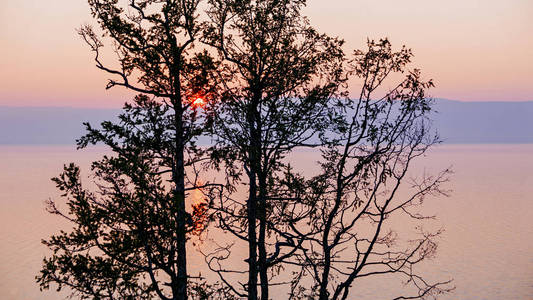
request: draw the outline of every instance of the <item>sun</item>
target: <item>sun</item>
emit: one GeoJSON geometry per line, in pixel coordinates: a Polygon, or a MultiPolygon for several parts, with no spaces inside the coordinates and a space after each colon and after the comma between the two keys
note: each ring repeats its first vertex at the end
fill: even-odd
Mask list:
{"type": "Polygon", "coordinates": [[[193,106],[198,107],[202,107],[206,105],[205,101],[202,97],[198,97],[192,102],[193,106]]]}

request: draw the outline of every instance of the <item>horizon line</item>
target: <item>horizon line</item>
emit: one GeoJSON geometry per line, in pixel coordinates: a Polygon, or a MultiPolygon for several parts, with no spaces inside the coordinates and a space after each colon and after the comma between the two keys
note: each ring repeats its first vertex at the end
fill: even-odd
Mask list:
{"type": "MultiPolygon", "coordinates": [[[[0,104],[0,108],[40,108],[47,109],[51,108],[60,109],[83,109],[106,110],[119,110],[123,109],[123,106],[111,107],[102,107],[74,106],[60,106],[54,105],[48,106],[38,105],[32,106],[34,105],[18,105],[0,104]]],[[[493,103],[506,103],[511,104],[524,103],[528,103],[533,102],[533,99],[529,100],[473,100],[475,101],[469,100],[462,100],[445,98],[435,97],[429,97],[427,98],[439,101],[444,101],[464,103],[478,103],[482,104],[493,103]]],[[[122,105],[123,105],[127,102],[123,102],[122,105]]]]}

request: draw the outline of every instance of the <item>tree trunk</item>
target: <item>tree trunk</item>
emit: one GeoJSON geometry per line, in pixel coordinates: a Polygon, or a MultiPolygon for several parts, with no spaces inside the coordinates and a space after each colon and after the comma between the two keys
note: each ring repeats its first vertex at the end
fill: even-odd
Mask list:
{"type": "Polygon", "coordinates": [[[257,223],[257,179],[260,163],[260,131],[257,130],[256,126],[256,113],[258,100],[255,96],[247,111],[247,120],[249,127],[250,140],[249,157],[249,189],[249,196],[247,205],[249,256],[248,261],[249,267],[248,290],[248,300],[258,300],[257,285],[257,276],[258,272],[257,259],[257,236],[256,232],[257,228],[256,221],[257,223]]]}
{"type": "Polygon", "coordinates": [[[257,202],[256,195],[257,189],[255,179],[255,174],[251,171],[250,181],[249,196],[247,205],[248,223],[248,237],[249,253],[248,262],[249,266],[248,289],[248,300],[257,300],[257,259],[256,220],[257,202]]]}
{"type": "Polygon", "coordinates": [[[266,236],[266,181],[265,174],[261,173],[259,181],[259,205],[258,209],[259,219],[259,224],[260,228],[258,244],[259,256],[259,266],[261,289],[261,300],[269,300],[268,272],[266,246],[265,242],[266,236]]]}
{"type": "MultiPolygon", "coordinates": [[[[183,109],[181,101],[181,97],[180,94],[174,102],[175,116],[174,122],[176,127],[175,144],[176,149],[174,167],[175,198],[177,225],[176,233],[177,245],[177,275],[176,290],[174,295],[174,299],[179,300],[187,300],[187,268],[186,245],[186,222],[187,214],[185,208],[185,185],[184,180],[185,176],[184,163],[184,134],[182,117],[183,113],[183,109]]],[[[180,90],[179,88],[178,88],[178,95],[180,90]]]]}

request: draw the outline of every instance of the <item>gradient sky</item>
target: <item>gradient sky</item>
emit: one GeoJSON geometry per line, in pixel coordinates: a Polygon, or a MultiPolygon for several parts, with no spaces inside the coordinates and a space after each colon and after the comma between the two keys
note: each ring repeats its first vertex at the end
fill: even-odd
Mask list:
{"type": "MultiPolygon", "coordinates": [[[[388,37],[397,48],[404,44],[413,49],[415,56],[413,65],[422,69],[424,75],[435,80],[437,87],[430,93],[435,97],[467,101],[520,101],[533,100],[533,0],[455,0],[439,1],[417,0],[309,0],[305,13],[319,30],[346,39],[347,50],[363,47],[367,37],[373,38],[388,37]]],[[[0,105],[25,106],[120,107],[132,94],[117,87],[109,91],[105,90],[107,75],[97,70],[92,60],[92,54],[74,31],[82,24],[93,23],[85,0],[0,0],[0,105]]]]}

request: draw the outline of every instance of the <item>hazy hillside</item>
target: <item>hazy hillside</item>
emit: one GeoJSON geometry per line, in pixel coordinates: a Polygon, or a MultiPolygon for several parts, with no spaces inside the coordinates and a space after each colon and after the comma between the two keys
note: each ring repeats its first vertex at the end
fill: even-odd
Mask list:
{"type": "Polygon", "coordinates": [[[84,132],[83,122],[89,122],[97,124],[104,120],[109,120],[115,118],[118,114],[120,110],[106,109],[88,109],[57,107],[0,107],[0,144],[74,144],[76,139],[80,137],[84,132]]]}
{"type": "MultiPolygon", "coordinates": [[[[436,113],[433,115],[434,125],[438,130],[445,143],[533,143],[533,102],[463,102],[438,99],[435,106],[436,113]]],[[[93,109],[42,107],[0,107],[0,144],[73,144],[77,138],[83,134],[84,130],[82,123],[87,121],[96,124],[104,120],[114,119],[118,114],[120,110],[116,109],[93,109]]]]}
{"type": "Polygon", "coordinates": [[[439,131],[441,137],[447,143],[533,143],[533,101],[527,102],[463,102],[438,99],[437,98],[435,108],[437,112],[433,115],[434,125],[439,131]]]}

